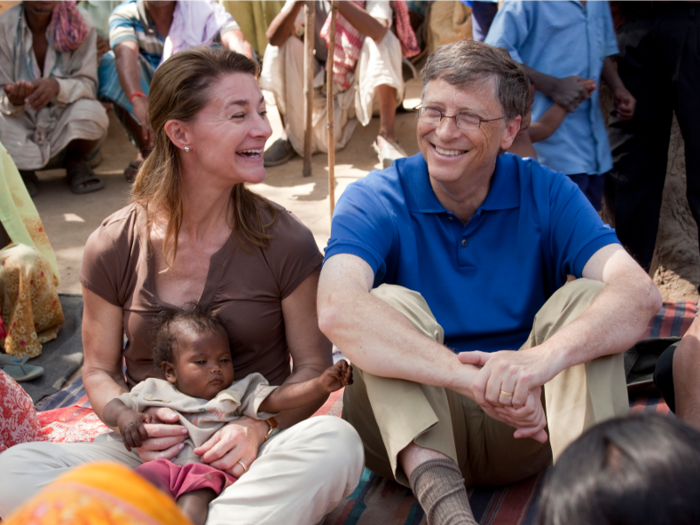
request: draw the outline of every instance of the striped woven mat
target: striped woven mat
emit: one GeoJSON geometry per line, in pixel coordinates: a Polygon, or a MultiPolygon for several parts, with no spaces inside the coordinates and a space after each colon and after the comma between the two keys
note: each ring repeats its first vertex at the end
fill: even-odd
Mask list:
{"type": "MultiPolygon", "coordinates": [[[[325,518],[324,525],[425,525],[426,521],[421,507],[408,489],[393,482],[379,477],[365,469],[357,489],[330,514],[325,518]]],[[[534,523],[537,500],[544,473],[519,483],[503,488],[477,488],[469,491],[470,501],[477,521],[482,525],[529,525],[534,523]]],[[[76,434],[82,433],[89,440],[106,428],[101,424],[92,411],[80,378],[65,389],[41,401],[36,407],[49,440],[70,441],[76,440],[76,434]]],[[[651,322],[645,336],[650,338],[682,336],[693,321],[696,311],[696,303],[692,301],[664,303],[661,310],[651,322]]],[[[669,410],[663,399],[640,396],[629,400],[633,412],[650,411],[667,414],[669,410]]],[[[325,414],[339,416],[342,410],[342,390],[334,393],[315,415],[325,414]]]]}

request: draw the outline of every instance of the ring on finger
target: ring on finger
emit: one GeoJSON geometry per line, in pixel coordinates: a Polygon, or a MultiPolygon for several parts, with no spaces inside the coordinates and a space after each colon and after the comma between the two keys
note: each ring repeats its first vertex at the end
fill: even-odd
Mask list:
{"type": "Polygon", "coordinates": [[[244,469],[244,473],[247,472],[248,468],[246,466],[243,462],[239,460],[237,463],[244,469]]]}
{"type": "Polygon", "coordinates": [[[513,397],[514,395],[514,393],[503,391],[505,390],[500,390],[500,395],[501,395],[505,397],[513,397]]]}

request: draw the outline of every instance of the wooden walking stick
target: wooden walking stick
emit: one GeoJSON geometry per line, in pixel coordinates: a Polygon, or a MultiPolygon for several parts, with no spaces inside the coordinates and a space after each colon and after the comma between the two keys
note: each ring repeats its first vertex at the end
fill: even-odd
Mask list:
{"type": "Polygon", "coordinates": [[[306,0],[305,5],[304,58],[304,87],[303,91],[304,95],[304,141],[303,176],[308,177],[312,175],[311,158],[311,153],[313,126],[313,98],[314,54],[315,12],[315,2],[312,0],[306,0]]]}
{"type": "Polygon", "coordinates": [[[334,79],[333,70],[333,61],[335,46],[337,8],[337,0],[331,0],[331,21],[327,65],[327,76],[326,80],[327,102],[327,119],[328,153],[328,182],[330,206],[330,212],[331,220],[333,215],[335,202],[335,183],[334,174],[335,152],[334,123],[334,104],[333,83],[334,79]]]}

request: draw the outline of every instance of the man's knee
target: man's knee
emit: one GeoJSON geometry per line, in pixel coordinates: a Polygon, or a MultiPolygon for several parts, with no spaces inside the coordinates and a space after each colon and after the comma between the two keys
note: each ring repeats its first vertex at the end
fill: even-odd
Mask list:
{"type": "Polygon", "coordinates": [[[395,285],[382,284],[378,287],[373,289],[370,293],[374,296],[382,300],[405,316],[414,326],[418,331],[427,337],[441,344],[444,342],[444,331],[435,318],[429,306],[421,294],[401,286],[395,285]]]}

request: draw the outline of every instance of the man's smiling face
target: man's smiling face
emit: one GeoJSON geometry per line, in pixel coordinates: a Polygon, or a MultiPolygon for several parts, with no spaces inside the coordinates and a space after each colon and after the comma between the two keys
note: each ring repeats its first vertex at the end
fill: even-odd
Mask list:
{"type": "MultiPolygon", "coordinates": [[[[514,138],[508,130],[508,122],[502,119],[489,122],[481,122],[480,126],[467,130],[458,128],[454,119],[444,119],[439,124],[431,123],[419,117],[417,125],[417,136],[419,148],[428,165],[430,177],[435,181],[446,183],[454,182],[464,177],[478,177],[483,174],[492,173],[500,149],[508,149],[514,138]]],[[[461,90],[441,79],[432,80],[426,87],[421,106],[434,108],[449,116],[453,116],[459,113],[474,115],[482,119],[496,119],[504,115],[497,97],[495,79],[492,78],[465,90],[461,90]]]]}

